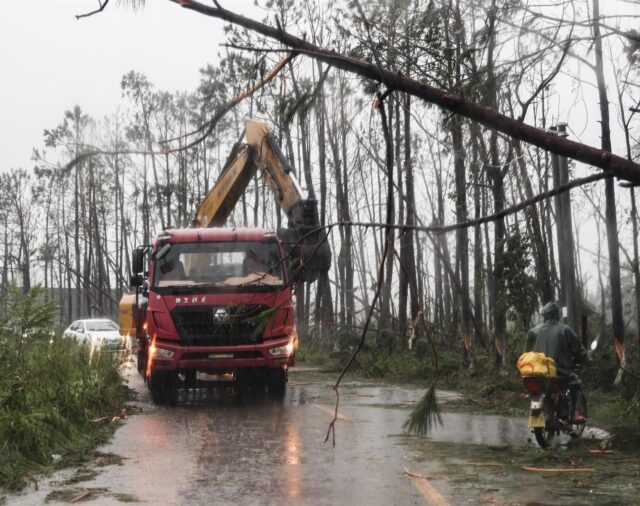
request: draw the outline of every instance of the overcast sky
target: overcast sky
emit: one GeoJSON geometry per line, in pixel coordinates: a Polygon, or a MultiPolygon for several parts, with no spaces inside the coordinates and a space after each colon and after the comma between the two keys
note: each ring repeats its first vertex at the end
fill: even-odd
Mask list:
{"type": "MultiPolygon", "coordinates": [[[[148,0],[144,9],[137,11],[125,8],[113,0],[104,13],[77,21],[75,15],[93,10],[99,2],[92,0],[0,0],[0,172],[18,168],[31,169],[31,149],[42,145],[43,129],[56,127],[62,120],[64,111],[78,104],[91,116],[99,118],[114,111],[121,99],[120,80],[127,71],[134,70],[144,73],[157,88],[169,91],[194,89],[199,79],[198,70],[208,62],[214,62],[224,38],[222,22],[186,10],[165,0],[148,0]]],[[[262,14],[253,4],[253,0],[233,0],[233,10],[261,19],[262,14]]]]}

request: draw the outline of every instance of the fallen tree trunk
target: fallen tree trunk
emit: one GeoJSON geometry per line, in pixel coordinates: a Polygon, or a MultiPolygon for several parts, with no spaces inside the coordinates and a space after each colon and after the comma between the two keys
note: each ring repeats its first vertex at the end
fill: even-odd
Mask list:
{"type": "Polygon", "coordinates": [[[452,93],[428,85],[396,72],[389,71],[375,64],[359,60],[318,46],[278,28],[273,27],[222,8],[216,0],[213,7],[193,0],[171,0],[184,8],[238,25],[278,41],[291,48],[295,52],[307,55],[330,65],[382,83],[389,89],[403,91],[456,114],[466,117],[483,125],[546,150],[614,173],[616,177],[640,183],[640,165],[606,151],[563,138],[504,115],[452,93]]]}

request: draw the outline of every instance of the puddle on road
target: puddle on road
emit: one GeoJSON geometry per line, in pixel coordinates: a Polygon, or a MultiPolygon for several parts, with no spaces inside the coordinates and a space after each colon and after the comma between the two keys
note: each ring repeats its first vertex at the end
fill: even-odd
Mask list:
{"type": "MultiPolygon", "coordinates": [[[[447,413],[447,403],[454,402],[458,408],[464,399],[463,395],[455,391],[438,390],[438,399],[442,412],[442,424],[437,424],[428,435],[428,439],[436,442],[496,446],[525,446],[530,444],[533,436],[527,425],[527,417],[513,417],[456,411],[447,413]]],[[[376,419],[381,419],[384,424],[399,427],[399,433],[404,433],[401,429],[410,412],[424,395],[424,389],[417,387],[399,387],[395,385],[386,385],[373,386],[355,381],[347,381],[341,386],[340,405],[340,412],[350,418],[367,423],[376,423],[376,419]],[[361,416],[364,410],[369,416],[361,416]]],[[[600,440],[610,435],[602,429],[588,427],[581,438],[600,440]]],[[[324,403],[333,409],[335,398],[332,393],[322,398],[324,403]]],[[[560,439],[563,444],[568,441],[568,437],[560,439]]]]}
{"type": "MultiPolygon", "coordinates": [[[[460,443],[495,446],[510,445],[527,445],[530,438],[526,418],[514,418],[496,415],[487,415],[459,412],[446,412],[446,404],[453,401],[458,402],[464,398],[461,394],[449,391],[438,391],[438,398],[442,411],[442,424],[436,425],[430,433],[428,439],[439,442],[460,443]]],[[[362,386],[352,383],[346,383],[341,390],[340,410],[342,414],[359,422],[374,424],[380,423],[387,427],[397,427],[399,435],[411,409],[417,404],[424,394],[424,388],[400,388],[390,385],[374,386],[362,386]]],[[[326,404],[333,406],[333,401],[327,401],[332,397],[328,396],[326,404]]]]}
{"type": "Polygon", "coordinates": [[[482,415],[462,413],[442,413],[442,424],[437,425],[428,436],[431,440],[439,442],[461,443],[493,446],[528,444],[529,431],[526,420],[515,419],[492,415],[482,415]]]}

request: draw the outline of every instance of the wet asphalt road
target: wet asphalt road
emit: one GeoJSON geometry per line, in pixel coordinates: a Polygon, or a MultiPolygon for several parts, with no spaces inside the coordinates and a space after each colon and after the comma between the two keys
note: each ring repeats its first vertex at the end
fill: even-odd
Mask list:
{"type": "MultiPolygon", "coordinates": [[[[68,489],[66,502],[88,490],[94,491],[81,500],[93,504],[117,504],[126,500],[152,504],[232,504],[236,505],[269,504],[349,505],[446,504],[451,492],[446,478],[438,478],[440,464],[417,454],[403,436],[402,426],[412,406],[421,396],[424,390],[365,382],[345,381],[341,389],[340,418],[336,425],[336,446],[323,442],[332,417],[335,396],[330,386],[336,375],[323,375],[293,369],[284,401],[271,400],[267,395],[243,404],[223,389],[212,391],[201,390],[182,393],[177,407],[154,407],[140,377],[134,373],[129,374],[129,384],[138,394],[137,404],[142,407],[142,413],[129,418],[100,451],[123,456],[122,464],[96,468],[97,476],[73,485],[62,484],[75,470],[65,470],[41,481],[39,490],[8,498],[8,504],[39,504],[49,497],[49,504],[57,504],[50,492],[68,489]],[[405,474],[405,470],[418,475],[435,476],[428,483],[418,482],[405,474]]],[[[436,441],[454,441],[473,444],[526,444],[528,436],[525,420],[483,415],[444,413],[443,422],[429,437],[436,441]]],[[[455,393],[441,392],[440,402],[455,398],[455,393]]]]}

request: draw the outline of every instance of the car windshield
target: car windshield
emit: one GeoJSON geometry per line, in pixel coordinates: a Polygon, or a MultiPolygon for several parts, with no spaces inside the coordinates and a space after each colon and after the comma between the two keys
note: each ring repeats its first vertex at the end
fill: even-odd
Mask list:
{"type": "Polygon", "coordinates": [[[167,289],[162,291],[172,291],[179,286],[183,292],[204,287],[219,289],[268,290],[283,286],[282,260],[277,242],[272,240],[261,242],[242,241],[206,243],[177,243],[156,262],[153,283],[154,288],[167,289]]]}
{"type": "Polygon", "coordinates": [[[104,320],[102,321],[91,321],[85,322],[87,332],[88,331],[118,331],[119,327],[113,322],[109,320],[104,320]]]}

